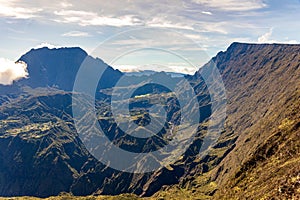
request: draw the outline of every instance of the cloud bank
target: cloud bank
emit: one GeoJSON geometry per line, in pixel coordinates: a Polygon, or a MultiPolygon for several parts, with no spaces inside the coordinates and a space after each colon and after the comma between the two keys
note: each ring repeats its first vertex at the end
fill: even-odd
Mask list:
{"type": "Polygon", "coordinates": [[[80,31],[72,31],[62,34],[62,36],[69,37],[90,37],[91,35],[89,33],[80,31]]]}
{"type": "Polygon", "coordinates": [[[44,42],[34,47],[33,49],[38,49],[46,47],[50,49],[64,48],[63,47],[65,46],[60,46],[51,44],[46,42],[44,42]]]}
{"type": "MultiPolygon", "coordinates": [[[[214,56],[218,51],[226,49],[232,42],[265,43],[297,43],[300,39],[299,33],[300,27],[296,19],[300,19],[300,4],[298,0],[290,1],[250,0],[245,1],[237,0],[154,0],[135,1],[129,0],[124,1],[116,0],[92,0],[83,2],[79,0],[55,0],[49,1],[33,0],[29,1],[15,0],[6,1],[0,0],[0,26],[3,45],[0,49],[3,58],[16,58],[15,52],[21,52],[46,40],[49,44],[38,45],[37,49],[46,46],[50,48],[59,48],[50,44],[58,44],[64,46],[79,46],[93,53],[95,48],[110,37],[135,29],[141,29],[135,36],[117,40],[107,50],[92,56],[99,57],[107,62],[111,61],[115,55],[120,55],[129,50],[151,46],[178,51],[198,66],[208,61],[199,57],[199,51],[206,51],[209,57],[214,56]],[[183,43],[174,36],[163,37],[161,29],[172,30],[179,33],[205,48],[196,48],[188,42],[183,43]],[[157,32],[148,33],[148,28],[157,28],[157,32]],[[277,28],[272,33],[271,27],[277,28]],[[43,34],[38,31],[43,29],[43,34]],[[10,41],[13,45],[7,45],[10,41]]],[[[146,62],[138,57],[133,57],[134,62],[117,63],[123,65],[142,65],[146,62]]],[[[167,64],[165,57],[152,57],[155,63],[167,64]]],[[[179,62],[173,66],[181,66],[179,62]]],[[[151,63],[149,54],[149,63],[151,63]]]]}
{"type": "Polygon", "coordinates": [[[230,11],[246,11],[259,9],[267,7],[263,0],[250,0],[246,1],[234,0],[221,0],[223,1],[217,0],[193,0],[193,2],[200,4],[202,4],[211,8],[214,8],[219,10],[230,11]]]}
{"type": "Polygon", "coordinates": [[[5,85],[11,85],[13,82],[23,78],[27,78],[28,77],[27,64],[23,62],[15,62],[7,59],[1,58],[0,59],[0,84],[5,85]]]}
{"type": "Polygon", "coordinates": [[[280,41],[272,39],[271,39],[273,35],[273,28],[269,28],[271,29],[269,31],[258,38],[258,43],[283,43],[292,44],[296,44],[299,42],[295,40],[288,40],[288,38],[285,38],[285,40],[280,41]]]}
{"type": "Polygon", "coordinates": [[[5,17],[9,17],[19,19],[28,19],[32,18],[37,17],[39,12],[43,11],[43,10],[39,8],[35,8],[21,7],[15,5],[16,1],[10,1],[0,0],[0,16],[5,17]]]}

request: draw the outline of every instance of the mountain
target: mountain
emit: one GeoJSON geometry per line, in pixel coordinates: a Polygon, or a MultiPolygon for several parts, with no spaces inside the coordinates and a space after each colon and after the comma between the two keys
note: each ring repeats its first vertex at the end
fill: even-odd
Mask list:
{"type": "Polygon", "coordinates": [[[73,181],[74,177],[78,176],[82,165],[89,159],[88,154],[84,147],[74,133],[74,129],[70,126],[72,119],[69,113],[71,109],[67,107],[71,99],[68,93],[60,93],[56,93],[36,96],[32,96],[15,100],[7,105],[1,107],[1,113],[0,158],[1,162],[0,167],[1,171],[0,192],[1,196],[15,196],[30,195],[44,197],[50,194],[56,195],[63,191],[68,191],[73,181]]]}
{"type": "MultiPolygon", "coordinates": [[[[101,194],[118,194],[127,192],[142,195],[149,195],[160,189],[160,186],[166,183],[177,183],[177,177],[172,180],[165,178],[156,185],[143,186],[154,179],[153,173],[137,174],[115,170],[106,166],[97,160],[88,152],[75,128],[72,110],[72,102],[83,109],[87,116],[91,111],[85,108],[86,100],[90,98],[89,94],[74,92],[70,92],[77,72],[84,61],[89,72],[93,72],[93,70],[106,68],[102,78],[98,84],[98,92],[105,95],[98,95],[95,104],[98,111],[99,122],[107,133],[109,138],[117,143],[119,147],[136,152],[146,152],[159,149],[166,143],[165,135],[168,124],[164,124],[159,137],[152,137],[148,139],[137,139],[129,137],[119,130],[113,120],[113,116],[107,105],[107,97],[110,98],[111,88],[120,78],[122,74],[106,65],[101,60],[90,57],[79,48],[69,48],[55,49],[41,48],[43,49],[31,50],[19,59],[28,64],[29,78],[14,84],[23,91],[11,98],[2,97],[3,101],[0,107],[1,112],[0,119],[1,126],[0,137],[2,150],[0,156],[2,171],[0,175],[0,196],[18,196],[23,195],[45,197],[58,194],[64,191],[78,195],[101,194]]],[[[159,72],[147,77],[126,76],[122,84],[114,88],[117,94],[125,95],[131,87],[138,86],[140,89],[130,96],[132,121],[142,127],[149,123],[149,115],[147,109],[151,107],[158,102],[163,100],[165,105],[161,110],[166,109],[169,122],[173,123],[181,117],[177,107],[176,99],[170,90],[157,84],[146,84],[143,88],[138,85],[140,81],[152,80],[158,82],[162,80],[167,84],[176,83],[180,81],[179,77],[173,77],[163,72],[159,72]],[[142,97],[145,94],[147,98],[142,97]]],[[[210,106],[204,107],[200,109],[205,111],[201,121],[208,117],[210,113],[206,111],[210,106]]],[[[88,133],[98,132],[92,127],[86,126],[82,128],[88,133]]],[[[184,165],[179,167],[176,173],[182,174],[184,165]]],[[[161,173],[164,177],[168,170],[163,169],[161,173]]],[[[125,105],[127,98],[118,104],[125,105]]],[[[152,118],[160,125],[159,118],[152,118]]],[[[143,160],[139,160],[138,164],[145,164],[143,160]]],[[[81,120],[88,120],[84,116],[81,120]]],[[[106,147],[105,143],[99,145],[106,147]]],[[[88,78],[85,83],[90,83],[88,78]]]]}
{"type": "Polygon", "coordinates": [[[227,116],[224,133],[220,136],[218,144],[214,148],[217,154],[223,149],[234,148],[218,163],[214,162],[217,158],[212,158],[210,168],[207,172],[203,172],[200,166],[196,166],[187,177],[188,181],[184,180],[180,181],[179,186],[172,186],[156,194],[156,198],[167,197],[173,199],[180,199],[188,197],[194,199],[298,199],[300,195],[299,173],[300,173],[299,157],[300,111],[300,45],[276,44],[251,44],[233,43],[225,52],[221,52],[211,60],[218,68],[222,76],[225,85],[227,98],[227,116]]]}
{"type": "Polygon", "coordinates": [[[232,134],[238,136],[235,149],[222,161],[216,169],[215,176],[215,180],[221,189],[217,193],[216,195],[223,198],[252,198],[256,199],[261,198],[269,199],[273,197],[286,198],[299,198],[299,159],[300,152],[298,148],[300,144],[298,139],[300,132],[300,66],[300,45],[281,45],[277,44],[269,45],[253,45],[233,44],[226,53],[222,53],[214,59],[218,64],[223,76],[227,90],[228,98],[231,102],[228,106],[228,118],[227,123],[229,128],[235,132],[232,134]]]}
{"type": "MultiPolygon", "coordinates": [[[[139,76],[148,75],[146,76],[152,75],[156,73],[157,73],[157,71],[149,70],[142,70],[141,71],[127,72],[123,72],[127,75],[130,76],[139,76]]],[[[173,77],[184,77],[186,74],[174,72],[166,72],[166,74],[171,75],[173,77]]]]}
{"type": "MultiPolygon", "coordinates": [[[[55,78],[54,74],[65,67],[59,62],[47,66],[45,80],[40,79],[41,85],[33,74],[41,75],[40,70],[44,65],[37,61],[39,56],[34,54],[40,50],[33,50],[24,57],[32,70],[29,74],[31,78],[21,83],[36,89],[27,89],[20,95],[10,99],[2,95],[3,102],[0,106],[0,172],[0,196],[35,196],[44,197],[56,195],[64,191],[76,195],[116,195],[124,193],[131,193],[141,196],[150,196],[151,199],[298,199],[300,189],[299,178],[300,170],[299,166],[300,102],[300,45],[270,44],[250,44],[234,43],[224,52],[220,52],[208,63],[192,76],[186,76],[187,81],[194,89],[199,107],[192,101],[193,97],[186,95],[184,82],[160,72],[157,80],[165,79],[166,83],[176,83],[183,88],[178,93],[188,102],[186,106],[192,113],[199,108],[201,116],[196,134],[187,150],[174,162],[151,173],[131,173],[112,169],[100,162],[88,151],[75,127],[72,109],[72,102],[84,108],[89,97],[87,94],[70,92],[71,84],[64,83],[60,78],[55,78]],[[217,67],[223,80],[226,92],[227,112],[224,127],[220,128],[221,122],[212,120],[215,116],[211,107],[220,108],[225,99],[211,99],[215,93],[210,93],[209,86],[217,88],[221,84],[213,79],[208,79],[213,66],[217,67]],[[213,134],[222,131],[216,142],[211,145],[208,152],[203,157],[199,153],[209,129],[213,134]],[[52,71],[54,76],[47,75],[52,71]]],[[[176,125],[182,117],[179,101],[170,89],[153,84],[144,85],[126,99],[117,100],[121,107],[129,100],[130,120],[149,132],[146,125],[149,121],[148,109],[160,101],[164,102],[158,113],[164,108],[167,112],[167,122],[158,134],[161,137],[151,137],[147,139],[138,139],[130,137],[119,130],[106,97],[111,98],[112,91],[121,96],[130,93],[130,88],[138,86],[138,77],[126,78],[124,83],[113,88],[106,87],[99,88],[101,93],[107,96],[94,100],[98,121],[108,138],[117,146],[128,151],[139,152],[148,152],[160,148],[168,142],[167,132],[170,123],[176,125]]],[[[79,128],[89,133],[90,139],[97,130],[87,125],[79,128]]],[[[83,109],[85,115],[81,120],[88,124],[91,110],[83,109]]],[[[115,74],[102,76],[104,80],[114,78],[115,74]]],[[[74,55],[81,54],[79,50],[69,49],[74,55]]],[[[144,160],[137,160],[137,165],[141,166],[145,165],[144,160]]],[[[43,63],[48,63],[50,56],[44,56],[43,63]]],[[[107,143],[101,143],[105,150],[109,150],[107,143]]],[[[220,97],[221,90],[214,90],[220,97]]],[[[118,72],[115,81],[121,79],[118,72]]],[[[72,62],[61,57],[67,64],[72,62]]],[[[89,58],[99,64],[98,59],[89,58]]],[[[63,73],[70,72],[67,67],[63,73]]],[[[128,198],[137,198],[134,194],[128,198]]],[[[43,49],[48,53],[53,50],[43,49]]],[[[151,120],[161,121],[155,117],[151,120]]],[[[57,49],[58,52],[66,49],[57,49]]],[[[125,198],[121,194],[120,199],[125,198]]]]}
{"type": "Polygon", "coordinates": [[[95,66],[95,68],[100,67],[106,67],[103,77],[107,77],[101,80],[99,84],[102,88],[112,87],[122,74],[120,71],[114,69],[107,65],[101,60],[97,58],[93,58],[80,48],[76,47],[72,48],[68,48],[50,49],[45,47],[38,49],[33,49],[31,50],[20,58],[19,61],[23,61],[27,63],[27,67],[29,74],[29,78],[18,81],[18,84],[23,85],[30,86],[31,88],[44,87],[55,87],[62,90],[68,91],[72,91],[74,82],[78,71],[83,62],[85,62],[95,66]]]}

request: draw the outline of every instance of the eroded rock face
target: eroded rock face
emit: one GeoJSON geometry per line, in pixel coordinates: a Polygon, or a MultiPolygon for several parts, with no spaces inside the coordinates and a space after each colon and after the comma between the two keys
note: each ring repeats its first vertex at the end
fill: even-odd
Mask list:
{"type": "MultiPolygon", "coordinates": [[[[296,149],[300,142],[290,143],[288,141],[294,141],[299,133],[297,126],[299,122],[299,112],[300,59],[300,45],[257,45],[233,44],[226,52],[218,55],[215,60],[222,72],[229,101],[227,126],[234,131],[234,135],[238,137],[236,143],[236,148],[220,163],[216,169],[219,173],[215,177],[220,189],[217,193],[217,197],[228,198],[251,198],[255,199],[266,198],[266,199],[277,196],[284,199],[288,196],[278,193],[278,189],[291,169],[295,175],[299,170],[299,163],[291,163],[284,166],[288,162],[299,156],[299,150],[291,151],[289,156],[286,149],[296,149]],[[285,121],[289,121],[289,126],[285,131],[281,128],[285,121]]],[[[298,194],[294,192],[287,198],[292,198],[292,196],[298,194]]]]}
{"type": "Polygon", "coordinates": [[[15,100],[15,102],[1,107],[2,115],[1,120],[0,153],[1,165],[1,196],[7,196],[30,195],[43,197],[58,194],[62,191],[68,191],[74,179],[79,175],[81,168],[89,158],[88,153],[80,142],[71,126],[72,119],[68,113],[62,113],[63,108],[68,109],[60,102],[70,102],[70,94],[55,94],[47,96],[38,96],[30,97],[25,100],[15,100]]]}
{"type": "MultiPolygon", "coordinates": [[[[203,192],[207,197],[238,196],[246,191],[246,183],[251,185],[259,191],[257,187],[260,183],[251,181],[246,176],[253,177],[270,184],[274,180],[279,182],[273,188],[282,186],[281,193],[288,191],[287,187],[294,183],[287,177],[285,181],[278,176],[273,179],[271,166],[280,171],[283,178],[285,173],[278,167],[283,165],[286,171],[299,161],[283,164],[296,158],[298,154],[296,137],[299,132],[299,81],[300,45],[257,45],[233,43],[226,52],[220,52],[213,60],[220,71],[224,82],[227,95],[227,115],[226,124],[218,141],[206,156],[199,157],[198,152],[202,142],[210,115],[210,98],[205,83],[198,72],[187,78],[196,91],[202,114],[199,125],[199,131],[192,144],[177,162],[153,173],[141,174],[134,174],[118,171],[108,167],[99,162],[88,152],[78,136],[73,121],[71,102],[71,92],[75,75],[81,63],[88,55],[78,48],[51,50],[47,49],[33,50],[20,58],[28,63],[30,79],[18,82],[18,86],[41,87],[56,87],[56,89],[43,88],[22,92],[15,96],[1,95],[0,121],[0,196],[18,196],[22,195],[46,197],[64,192],[71,192],[76,195],[133,193],[145,196],[150,196],[165,186],[179,183],[180,187],[186,187],[196,195],[203,192]],[[264,176],[258,179],[256,175],[262,165],[265,170],[264,176]],[[208,184],[215,187],[207,191],[198,189],[208,184]],[[203,183],[197,178],[204,174],[209,179],[203,183]],[[278,159],[278,163],[268,162],[271,158],[278,159]],[[234,187],[240,188],[237,193],[232,192],[234,187]]],[[[113,118],[107,105],[110,93],[109,88],[119,79],[122,74],[109,68],[107,75],[105,88],[96,103],[101,124],[111,134],[111,138],[119,141],[118,145],[124,145],[128,149],[133,148],[143,152],[149,150],[150,146],[137,146],[137,142],[123,144],[116,126],[111,119],[113,118]]],[[[169,91],[160,91],[169,98],[165,106],[169,113],[169,119],[175,122],[181,117],[175,97],[167,95],[169,91]]],[[[136,98],[132,104],[133,114],[139,113],[135,121],[143,125],[149,120],[146,114],[141,116],[141,108],[151,106],[149,102],[136,98]]],[[[78,102],[84,102],[85,95],[77,95],[78,102]]],[[[297,169],[293,167],[293,174],[297,174],[297,169]]],[[[155,100],[155,93],[149,100],[155,100]]],[[[164,78],[168,78],[166,74],[160,74],[164,78]]],[[[202,70],[210,67],[208,63],[202,70]]],[[[134,81],[127,81],[133,84],[139,77],[134,81]]],[[[257,197],[262,197],[258,191],[257,197]]],[[[147,145],[154,143],[149,141],[147,145]]]]}

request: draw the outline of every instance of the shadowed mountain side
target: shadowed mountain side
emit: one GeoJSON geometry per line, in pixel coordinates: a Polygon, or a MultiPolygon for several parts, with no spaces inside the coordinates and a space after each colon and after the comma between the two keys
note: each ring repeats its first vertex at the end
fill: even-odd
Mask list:
{"type": "Polygon", "coordinates": [[[155,197],[161,197],[179,199],[184,197],[206,199],[299,199],[299,182],[300,166],[299,159],[300,153],[299,149],[300,99],[300,45],[270,44],[249,44],[233,43],[225,52],[221,52],[212,59],[219,69],[224,81],[227,95],[227,117],[225,131],[221,136],[215,148],[217,152],[223,148],[227,148],[233,144],[233,150],[227,153],[223,160],[205,174],[198,165],[187,177],[188,182],[180,182],[180,187],[174,186],[157,193],[155,197]]]}
{"type": "MultiPolygon", "coordinates": [[[[146,196],[154,195],[150,199],[255,199],[266,198],[290,199],[299,197],[299,161],[300,87],[300,45],[256,44],[233,43],[225,52],[221,52],[194,75],[186,77],[196,92],[200,108],[206,114],[200,122],[198,131],[190,147],[177,161],[153,173],[141,174],[134,174],[117,171],[103,165],[90,155],[81,142],[74,127],[71,109],[71,93],[55,90],[49,94],[49,88],[31,91],[13,98],[1,96],[3,103],[0,107],[0,140],[1,144],[0,159],[0,195],[5,196],[27,195],[42,196],[56,195],[60,192],[70,192],[76,195],[133,193],[146,196]],[[202,76],[211,70],[213,63],[218,67],[225,85],[227,100],[227,115],[224,128],[220,129],[220,122],[213,123],[209,120],[212,102],[207,86],[202,76]],[[209,132],[217,136],[220,130],[221,134],[218,140],[203,157],[198,154],[205,135],[209,132]]],[[[143,125],[147,120],[147,108],[157,101],[157,94],[166,98],[165,105],[170,114],[168,119],[180,120],[177,102],[170,91],[164,89],[159,93],[153,93],[155,87],[149,85],[131,97],[131,106],[132,120],[143,125]]],[[[113,121],[108,102],[98,99],[95,103],[98,119],[112,139],[118,139],[116,145],[124,145],[113,121]]],[[[85,94],[76,94],[75,103],[83,106],[87,98],[85,94]]],[[[99,90],[109,98],[112,92],[110,88],[99,90]]],[[[128,92],[124,86],[115,88],[117,93],[128,92]]],[[[216,90],[220,86],[218,82],[211,81],[210,83],[216,90]]],[[[96,132],[90,127],[82,127],[89,133],[96,132]]],[[[136,143],[126,143],[126,148],[135,147],[136,143]]],[[[53,86],[53,82],[49,81],[40,86],[53,86]]],[[[187,104],[188,109],[200,109],[191,104],[187,104]]],[[[31,82],[28,78],[28,84],[34,87],[38,81],[31,82]]],[[[216,106],[221,106],[224,99],[219,99],[216,106]]],[[[137,79],[125,83],[134,85],[137,79]]],[[[71,87],[56,79],[64,87],[71,87]]],[[[216,94],[222,95],[222,91],[214,90],[216,94]]],[[[127,198],[137,198],[133,194],[127,198]]],[[[148,146],[154,140],[149,140],[148,146]]]]}
{"type": "MultiPolygon", "coordinates": [[[[101,60],[90,57],[80,48],[71,48],[53,49],[44,48],[32,50],[20,58],[28,64],[29,78],[21,80],[13,85],[22,90],[12,98],[5,95],[1,96],[2,101],[1,110],[1,134],[2,148],[7,150],[1,153],[3,171],[0,175],[3,181],[0,190],[2,196],[27,195],[42,196],[56,195],[62,191],[70,192],[80,195],[88,195],[93,193],[110,194],[119,194],[125,192],[150,195],[159,190],[162,185],[178,182],[178,178],[184,174],[184,163],[197,148],[191,149],[182,159],[179,170],[163,169],[161,174],[177,175],[171,181],[167,178],[159,180],[159,184],[149,184],[143,189],[146,182],[154,180],[147,174],[134,174],[121,172],[107,167],[93,159],[82,144],[73,125],[71,98],[72,94],[64,91],[71,90],[77,72],[83,61],[88,64],[87,72],[94,74],[90,69],[97,69],[97,67],[107,67],[98,85],[98,91],[107,90],[119,80],[121,73],[105,65],[101,60]],[[51,167],[51,173],[47,179],[38,174],[48,174],[51,167]],[[8,170],[8,166],[20,166],[19,161],[22,165],[20,169],[13,167],[8,170]],[[47,191],[48,183],[56,186],[47,191]],[[67,150],[72,143],[72,151],[67,150]]],[[[163,80],[169,84],[179,83],[180,77],[173,77],[163,72],[146,76],[132,77],[125,77],[124,88],[145,80],[151,80],[158,81],[163,80]]],[[[119,136],[115,125],[106,120],[109,110],[105,107],[106,103],[101,101],[103,96],[99,95],[99,101],[95,102],[99,109],[100,116],[105,115],[101,123],[108,130],[112,139],[118,139],[120,146],[124,144],[119,136]]],[[[162,89],[165,100],[165,106],[170,121],[179,120],[180,116],[176,103],[170,92],[162,89]]],[[[162,141],[149,139],[140,144],[135,141],[124,146],[128,149],[137,150],[144,152],[156,146],[162,141]]],[[[134,121],[143,125],[145,121],[144,115],[139,114],[138,109],[145,109],[139,98],[133,96],[131,105],[132,113],[135,117],[134,121]]],[[[157,101],[158,94],[152,93],[162,88],[158,85],[153,87],[149,85],[134,95],[139,96],[147,94],[150,108],[157,101]]],[[[206,120],[210,114],[209,110],[210,106],[205,85],[202,85],[201,109],[197,108],[203,113],[201,121],[206,120]]],[[[88,97],[83,94],[77,94],[76,101],[79,106],[84,106],[88,97]]],[[[200,138],[194,141],[196,145],[201,143],[200,138]]],[[[89,127],[85,127],[88,132],[95,132],[89,127]]],[[[122,91],[122,87],[113,89],[122,91]]],[[[111,97],[109,93],[103,97],[111,97]]]]}
{"type": "Polygon", "coordinates": [[[68,91],[72,91],[74,82],[78,71],[81,65],[84,61],[96,66],[101,67],[107,67],[102,77],[104,77],[99,84],[99,87],[102,88],[112,87],[122,74],[121,72],[110,67],[106,65],[103,61],[99,59],[95,59],[89,56],[85,51],[78,47],[70,48],[49,49],[46,47],[39,49],[33,49],[21,57],[19,60],[26,62],[29,74],[29,78],[18,81],[19,84],[29,86],[33,88],[42,87],[55,87],[62,90],[68,91]]]}

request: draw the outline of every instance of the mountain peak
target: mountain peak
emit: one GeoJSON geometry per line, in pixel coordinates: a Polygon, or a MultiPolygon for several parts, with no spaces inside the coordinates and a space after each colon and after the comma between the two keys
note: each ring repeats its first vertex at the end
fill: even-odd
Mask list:
{"type": "Polygon", "coordinates": [[[217,61],[221,59],[224,61],[223,62],[228,60],[237,59],[242,55],[245,54],[249,54],[249,55],[259,51],[260,52],[264,54],[266,57],[267,53],[267,52],[276,51],[288,51],[292,53],[292,51],[297,50],[299,49],[300,45],[300,44],[266,44],[250,43],[246,43],[234,42],[224,51],[219,52],[216,56],[212,58],[213,63],[214,62],[219,62],[217,61]]]}
{"type": "Polygon", "coordinates": [[[289,44],[273,43],[247,43],[237,42],[233,42],[227,49],[227,51],[234,49],[245,48],[251,48],[249,47],[255,48],[255,47],[257,48],[270,47],[268,48],[273,47],[280,47],[295,46],[299,46],[299,44],[289,44]]]}
{"type": "MultiPolygon", "coordinates": [[[[95,65],[103,65],[104,63],[101,59],[97,58],[96,59],[90,56],[82,49],[78,47],[67,47],[51,49],[47,47],[36,49],[32,49],[20,58],[19,61],[23,61],[27,63],[27,67],[29,75],[29,78],[18,81],[23,85],[29,86],[33,88],[42,87],[56,87],[63,90],[67,91],[71,91],[78,71],[81,65],[85,59],[91,59],[95,65]]],[[[110,71],[111,76],[117,75],[115,77],[119,77],[121,73],[112,69],[110,71]]]]}
{"type": "Polygon", "coordinates": [[[26,54],[30,54],[35,53],[33,54],[40,53],[45,53],[49,52],[54,53],[63,53],[76,54],[80,54],[86,56],[88,56],[87,52],[82,49],[83,48],[77,47],[62,47],[56,48],[43,47],[39,48],[33,48],[19,59],[20,60],[22,60],[22,57],[28,55],[26,54]]]}

